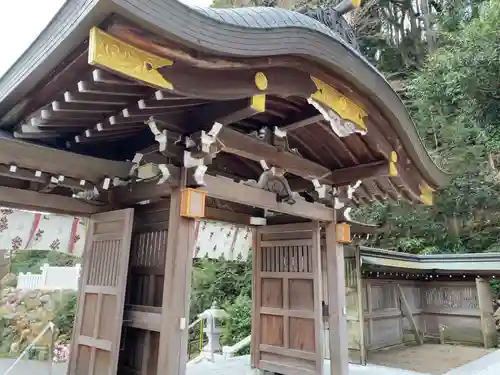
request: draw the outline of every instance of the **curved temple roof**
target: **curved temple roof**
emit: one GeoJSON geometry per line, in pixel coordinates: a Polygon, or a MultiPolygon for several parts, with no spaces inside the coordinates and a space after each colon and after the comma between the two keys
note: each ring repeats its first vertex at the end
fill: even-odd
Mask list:
{"type": "MultiPolygon", "coordinates": [[[[357,204],[387,198],[432,203],[432,191],[446,182],[446,177],[430,158],[403,103],[385,79],[358,51],[344,20],[333,11],[316,18],[339,17],[341,26],[333,29],[307,15],[276,8],[211,9],[191,8],[175,0],[68,0],[50,24],[10,70],[0,79],[0,126],[25,142],[16,142],[19,152],[34,142],[84,155],[124,161],[140,151],[148,162],[163,159],[153,138],[165,144],[163,153],[175,164],[207,162],[209,174],[221,174],[236,178],[259,180],[263,163],[284,169],[291,189],[312,200],[322,184],[337,186],[357,204]],[[191,141],[197,142],[197,152],[192,151],[191,141]],[[213,127],[214,121],[221,124],[223,128],[213,127]],[[181,144],[172,141],[182,136],[181,144]]],[[[40,160],[40,172],[58,176],[59,172],[48,161],[40,160]]],[[[124,174],[109,176],[110,164],[91,175],[123,178],[124,174]]],[[[0,154],[0,162],[8,166],[16,161],[0,154]]],[[[84,180],[85,176],[68,172],[65,177],[84,180]]],[[[80,162],[83,167],[87,160],[82,156],[80,162]]],[[[14,176],[1,172],[6,179],[14,176]]],[[[27,165],[16,166],[37,169],[27,165]]]]}

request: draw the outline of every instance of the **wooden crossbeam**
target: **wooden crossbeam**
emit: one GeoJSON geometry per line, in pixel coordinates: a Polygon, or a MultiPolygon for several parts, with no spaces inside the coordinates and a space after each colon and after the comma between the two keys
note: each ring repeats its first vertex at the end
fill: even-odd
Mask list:
{"type": "Polygon", "coordinates": [[[42,188],[50,184],[53,185],[80,191],[93,187],[94,185],[84,180],[78,180],[70,177],[62,176],[54,176],[44,172],[4,165],[0,164],[0,176],[21,180],[33,182],[41,184],[42,188]]]}
{"type": "Polygon", "coordinates": [[[258,139],[236,131],[227,127],[223,127],[218,134],[218,138],[224,146],[223,151],[235,155],[258,162],[262,160],[271,165],[287,169],[289,172],[309,180],[314,179],[325,179],[331,172],[329,169],[290,152],[280,151],[274,146],[258,139]]]}
{"type": "Polygon", "coordinates": [[[251,215],[246,214],[232,211],[224,210],[212,207],[206,207],[205,214],[205,219],[213,220],[231,223],[245,225],[250,225],[251,215]]]}
{"type": "MultiPolygon", "coordinates": [[[[219,199],[250,206],[274,211],[299,217],[328,222],[332,220],[332,209],[321,204],[309,203],[299,199],[294,205],[277,202],[275,193],[238,183],[230,179],[218,176],[205,175],[204,179],[206,182],[206,187],[200,189],[206,192],[208,196],[219,199]]],[[[154,181],[141,183],[137,183],[136,185],[113,188],[111,192],[113,202],[120,205],[130,205],[144,201],[148,201],[152,202],[160,199],[169,196],[175,188],[179,186],[180,180],[180,169],[169,164],[168,168],[171,175],[170,179],[164,184],[158,184],[154,181]]],[[[211,211],[215,218],[221,212],[211,211]]],[[[239,216],[238,221],[247,219],[239,216]]]]}
{"type": "Polygon", "coordinates": [[[126,326],[131,327],[142,329],[148,331],[152,331],[159,332],[160,330],[161,321],[162,307],[157,307],[138,305],[126,305],[124,313],[124,322],[126,326]]]}
{"type": "Polygon", "coordinates": [[[320,221],[329,222],[333,220],[332,209],[323,205],[314,203],[308,203],[299,199],[295,204],[291,205],[284,203],[278,203],[276,200],[276,194],[240,183],[237,183],[227,178],[207,175],[205,178],[206,186],[201,190],[206,191],[207,195],[215,198],[269,210],[286,214],[320,221]]]}
{"type": "Polygon", "coordinates": [[[52,194],[45,194],[27,190],[5,187],[0,187],[0,205],[4,207],[8,207],[12,208],[47,212],[65,214],[71,214],[87,216],[101,211],[106,209],[106,207],[94,205],[80,201],[74,198],[52,194]]]}
{"type": "Polygon", "coordinates": [[[14,164],[18,167],[34,170],[39,170],[57,176],[61,175],[78,179],[82,179],[96,183],[100,182],[104,177],[118,177],[123,179],[128,177],[132,164],[129,162],[114,161],[82,155],[52,148],[36,145],[19,140],[5,139],[0,139],[0,164],[10,165],[14,164]]]}

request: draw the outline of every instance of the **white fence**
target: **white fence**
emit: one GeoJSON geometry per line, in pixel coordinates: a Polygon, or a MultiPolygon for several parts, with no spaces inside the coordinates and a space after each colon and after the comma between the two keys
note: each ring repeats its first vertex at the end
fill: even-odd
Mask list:
{"type": "Polygon", "coordinates": [[[78,282],[82,265],[77,264],[73,267],[50,267],[49,264],[44,264],[41,268],[42,274],[22,273],[19,274],[17,280],[17,289],[28,290],[38,289],[47,290],[57,290],[59,289],[78,290],[78,282]]]}

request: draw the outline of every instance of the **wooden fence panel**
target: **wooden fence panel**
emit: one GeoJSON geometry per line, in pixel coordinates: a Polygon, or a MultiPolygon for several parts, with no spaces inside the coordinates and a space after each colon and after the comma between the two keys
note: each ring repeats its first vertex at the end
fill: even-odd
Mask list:
{"type": "Polygon", "coordinates": [[[448,282],[434,281],[423,283],[422,289],[422,300],[424,317],[425,335],[437,339],[441,337],[446,341],[451,342],[479,344],[483,344],[483,339],[481,327],[479,304],[475,282],[474,281],[454,282],[448,282]],[[439,332],[442,328],[443,332],[439,332]]]}

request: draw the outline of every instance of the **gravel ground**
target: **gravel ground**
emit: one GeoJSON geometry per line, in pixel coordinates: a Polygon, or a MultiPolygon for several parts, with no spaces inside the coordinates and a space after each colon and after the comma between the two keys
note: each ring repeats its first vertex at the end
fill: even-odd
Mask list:
{"type": "Polygon", "coordinates": [[[445,374],[451,370],[469,363],[482,357],[494,351],[481,348],[455,345],[426,344],[421,346],[413,346],[395,347],[375,352],[368,353],[368,362],[378,365],[403,369],[435,375],[440,375],[445,374]]]}

